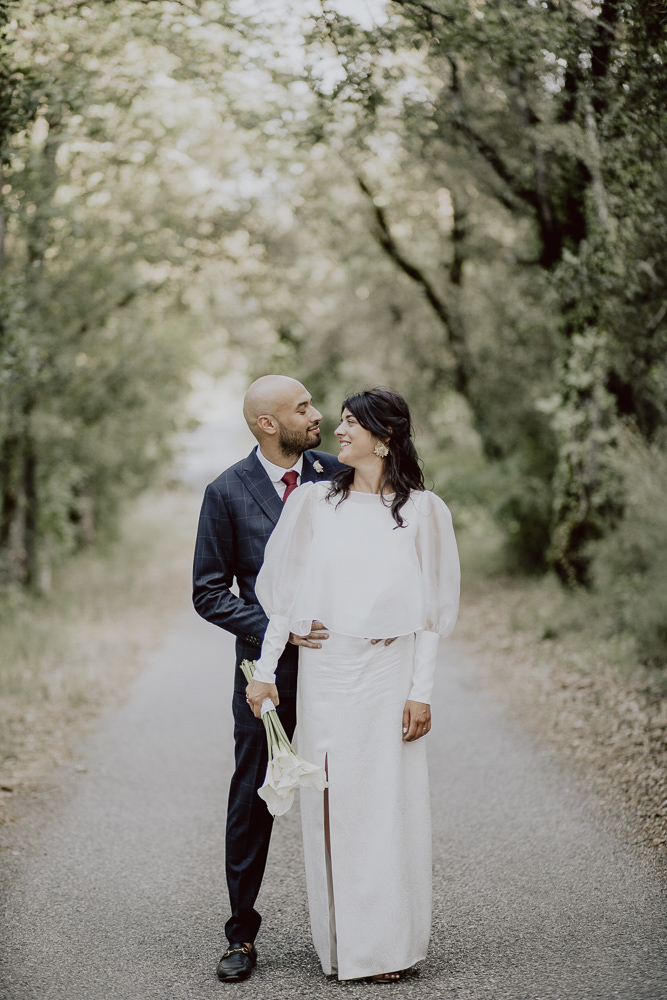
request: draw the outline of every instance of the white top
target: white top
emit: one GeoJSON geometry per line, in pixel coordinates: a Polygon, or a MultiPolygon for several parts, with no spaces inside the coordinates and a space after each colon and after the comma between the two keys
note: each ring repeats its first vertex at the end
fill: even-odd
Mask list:
{"type": "Polygon", "coordinates": [[[329,631],[377,640],[417,632],[414,675],[410,700],[430,702],[438,640],[452,632],[458,612],[460,569],[451,516],[446,504],[431,491],[414,491],[400,511],[407,525],[398,528],[388,505],[378,495],[353,492],[342,502],[326,500],[329,482],[305,483],[290,495],[278,523],[267,543],[264,562],[256,581],[256,594],[269,620],[254,678],[273,684],[277,662],[291,633],[308,635],[313,620],[321,620],[329,631]]]}
{"type": "Polygon", "coordinates": [[[297,485],[300,485],[303,465],[303,454],[300,455],[298,460],[289,470],[276,465],[268,460],[264,455],[258,445],[256,448],[256,454],[259,461],[267,473],[281,501],[288,486],[281,480],[287,471],[297,471],[297,485]]]}

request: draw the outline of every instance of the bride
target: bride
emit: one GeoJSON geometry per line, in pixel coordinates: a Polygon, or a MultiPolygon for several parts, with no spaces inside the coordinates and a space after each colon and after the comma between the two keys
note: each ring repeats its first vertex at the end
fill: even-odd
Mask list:
{"type": "Polygon", "coordinates": [[[408,405],[399,394],[376,388],[346,398],[337,435],[342,466],[328,482],[305,483],[293,492],[269,541],[255,591],[270,621],[247,699],[257,717],[265,696],[277,697],[274,668],[291,634],[305,636],[327,623],[322,642],[300,648],[297,707],[299,754],[325,767],[329,786],[324,793],[302,789],[301,806],[307,885],[313,940],[325,974],[337,973],[339,979],[371,978],[392,982],[427,954],[431,922],[431,826],[425,736],[431,728],[430,700],[439,639],[452,632],[458,611],[459,563],[449,510],[440,498],[426,489],[414,446],[408,405]]]}

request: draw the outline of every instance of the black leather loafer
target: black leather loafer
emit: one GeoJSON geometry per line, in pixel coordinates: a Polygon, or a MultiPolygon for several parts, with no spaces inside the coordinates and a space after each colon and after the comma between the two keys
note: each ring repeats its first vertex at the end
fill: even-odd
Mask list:
{"type": "Polygon", "coordinates": [[[257,961],[257,953],[254,945],[247,945],[243,943],[231,943],[219,961],[217,966],[216,973],[219,980],[223,982],[236,982],[245,980],[250,976],[257,961]]]}

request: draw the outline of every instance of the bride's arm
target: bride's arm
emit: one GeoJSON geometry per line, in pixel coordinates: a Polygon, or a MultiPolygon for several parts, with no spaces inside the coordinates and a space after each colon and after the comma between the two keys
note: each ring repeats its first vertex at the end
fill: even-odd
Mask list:
{"type": "Polygon", "coordinates": [[[262,644],[261,654],[256,666],[254,676],[246,691],[248,702],[258,718],[262,702],[268,697],[278,705],[278,694],[275,682],[277,664],[293,631],[293,608],[299,585],[302,565],[307,558],[313,531],[312,524],[312,505],[316,498],[315,484],[304,484],[292,493],[286,503],[277,525],[267,543],[264,561],[257,579],[255,589],[257,597],[269,620],[262,644]]]}
{"type": "Polygon", "coordinates": [[[269,618],[269,622],[263,639],[260,658],[257,662],[254,674],[246,689],[246,699],[256,717],[261,717],[261,706],[266,699],[270,699],[277,707],[279,703],[279,697],[275,679],[275,673],[278,661],[286,645],[290,632],[290,624],[289,619],[283,616],[274,615],[269,618]]]}
{"type": "Polygon", "coordinates": [[[413,681],[408,701],[422,705],[430,705],[439,642],[440,638],[449,635],[454,627],[458,612],[460,581],[460,569],[457,549],[450,512],[444,502],[433,493],[427,492],[420,497],[420,514],[417,544],[423,579],[426,602],[425,628],[417,633],[413,681]]]}

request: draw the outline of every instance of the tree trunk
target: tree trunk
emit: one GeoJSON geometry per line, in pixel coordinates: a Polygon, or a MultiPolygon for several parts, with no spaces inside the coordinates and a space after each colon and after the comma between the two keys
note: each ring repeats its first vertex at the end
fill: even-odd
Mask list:
{"type": "Polygon", "coordinates": [[[554,421],[559,440],[558,462],[554,482],[554,524],[552,532],[551,561],[560,580],[568,586],[589,585],[589,543],[602,537],[621,515],[623,505],[622,488],[610,459],[617,440],[616,402],[606,387],[608,368],[606,339],[602,333],[592,328],[572,338],[570,352],[561,371],[561,399],[554,421]]]}
{"type": "Polygon", "coordinates": [[[400,270],[421,288],[429,305],[443,328],[453,359],[452,383],[454,388],[471,404],[470,384],[473,373],[473,363],[465,335],[465,326],[459,305],[460,289],[463,278],[465,223],[463,211],[458,209],[458,225],[456,205],[452,201],[454,212],[454,250],[450,271],[450,294],[445,298],[422,268],[409,259],[395,239],[383,208],[376,204],[372,192],[365,181],[358,175],[357,180],[360,189],[372,204],[375,221],[375,238],[386,254],[400,270]]]}
{"type": "Polygon", "coordinates": [[[27,399],[22,408],[19,432],[5,437],[0,458],[0,564],[5,582],[16,585],[31,587],[35,585],[37,576],[37,458],[31,429],[33,402],[27,399]]]}
{"type": "Polygon", "coordinates": [[[0,159],[0,276],[3,272],[5,263],[5,251],[6,229],[7,215],[4,197],[2,193],[2,188],[4,185],[4,171],[1,156],[0,159]]]}
{"type": "MultiPolygon", "coordinates": [[[[566,358],[559,378],[562,411],[556,416],[556,430],[559,440],[559,458],[554,480],[554,522],[552,534],[552,562],[559,577],[567,585],[588,584],[590,556],[589,543],[605,534],[620,516],[623,506],[622,490],[613,469],[613,452],[616,446],[618,413],[615,399],[607,389],[610,379],[610,368],[607,335],[595,326],[602,308],[602,302],[591,301],[582,312],[590,310],[591,322],[568,340],[566,358]]],[[[591,175],[590,190],[589,230],[592,240],[604,239],[609,255],[613,254],[614,226],[609,210],[602,170],[602,158],[593,101],[583,88],[578,96],[588,144],[587,163],[591,175]]],[[[584,295],[589,294],[589,285],[584,281],[584,295]]]]}

